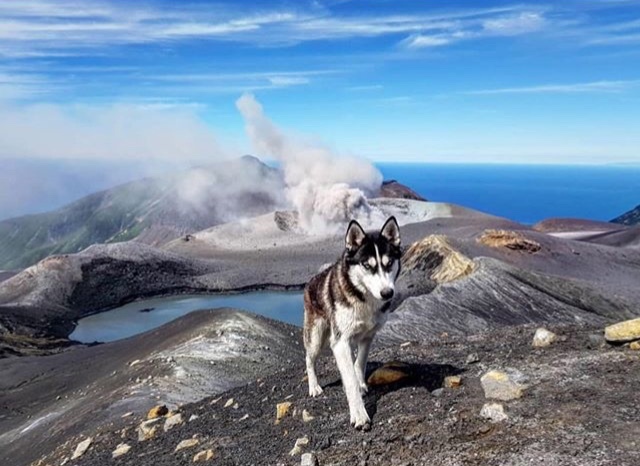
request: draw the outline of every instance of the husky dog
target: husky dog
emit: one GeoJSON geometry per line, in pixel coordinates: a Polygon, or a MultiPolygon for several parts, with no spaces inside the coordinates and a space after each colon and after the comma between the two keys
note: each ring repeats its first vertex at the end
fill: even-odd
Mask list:
{"type": "Polygon", "coordinates": [[[369,349],[374,336],[386,321],[390,301],[394,294],[395,281],[399,274],[401,253],[399,227],[394,217],[389,217],[379,233],[366,233],[356,220],[351,221],[346,232],[344,252],[337,262],[311,279],[304,290],[304,342],[306,353],[306,366],[310,396],[315,397],[323,392],[318,382],[315,367],[317,357],[328,341],[337,363],[349,406],[351,424],[358,429],[369,430],[370,419],[361,396],[367,392],[365,372],[369,349]],[[357,353],[354,362],[354,349],[357,353]]]}

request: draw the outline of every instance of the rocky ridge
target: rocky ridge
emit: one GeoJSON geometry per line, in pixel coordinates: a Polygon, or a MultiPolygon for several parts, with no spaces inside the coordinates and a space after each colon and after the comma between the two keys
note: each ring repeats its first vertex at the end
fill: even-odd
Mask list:
{"type": "MultiPolygon", "coordinates": [[[[516,466],[531,464],[597,466],[608,464],[633,465],[640,461],[638,424],[640,393],[633,387],[640,383],[640,353],[625,346],[609,346],[604,341],[601,328],[570,326],[551,327],[559,339],[547,348],[533,347],[534,326],[521,326],[472,336],[452,337],[445,335],[429,343],[405,342],[399,345],[378,346],[370,358],[369,373],[389,361],[407,376],[395,383],[373,386],[365,400],[374,420],[371,432],[357,432],[349,426],[346,402],[332,358],[322,358],[321,381],[326,390],[317,400],[307,397],[303,361],[296,362],[269,376],[259,378],[242,387],[178,408],[182,421],[166,433],[162,427],[147,439],[140,440],[135,429],[145,421],[145,412],[135,413],[121,422],[105,425],[91,436],[91,446],[73,464],[84,465],[188,465],[208,457],[211,465],[296,465],[310,462],[325,465],[353,464],[370,465],[471,465],[506,464],[516,466]],[[518,384],[513,395],[506,395],[501,383],[518,384]],[[112,455],[124,444],[131,448],[115,460],[112,455]],[[277,407],[285,402],[287,408],[277,421],[277,407]],[[447,376],[457,376],[459,384],[446,385],[447,376]],[[485,382],[492,373],[494,388],[488,391],[485,382]]],[[[35,465],[63,463],[90,433],[86,432],[59,446],[35,465]]],[[[157,425],[166,425],[170,418],[161,418],[157,425]]]]}

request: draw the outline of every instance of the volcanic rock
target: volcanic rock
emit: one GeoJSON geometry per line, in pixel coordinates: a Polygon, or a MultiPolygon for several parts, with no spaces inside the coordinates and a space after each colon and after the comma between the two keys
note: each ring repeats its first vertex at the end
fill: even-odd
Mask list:
{"type": "Polygon", "coordinates": [[[148,440],[152,438],[156,435],[158,428],[158,423],[160,420],[160,418],[153,419],[144,421],[139,425],[137,429],[138,437],[138,441],[143,441],[148,440]]]}
{"type": "Polygon", "coordinates": [[[443,386],[446,388],[457,388],[461,386],[462,384],[462,379],[460,376],[454,375],[456,376],[448,376],[444,378],[443,386]]]}
{"type": "Polygon", "coordinates": [[[526,387],[524,383],[524,376],[518,370],[511,369],[504,371],[493,370],[484,374],[481,378],[481,384],[486,398],[507,401],[522,397],[523,391],[526,387]]]}
{"type": "Polygon", "coordinates": [[[551,332],[544,328],[538,328],[535,333],[532,344],[532,346],[539,348],[546,347],[550,345],[557,340],[557,336],[555,333],[551,332]]]}
{"type": "Polygon", "coordinates": [[[626,342],[640,339],[640,318],[636,318],[605,327],[605,339],[609,342],[626,342]]]}
{"type": "Polygon", "coordinates": [[[300,466],[318,466],[317,456],[313,453],[305,453],[301,455],[301,459],[300,466]]]}
{"type": "Polygon", "coordinates": [[[504,411],[503,405],[498,403],[486,403],[482,408],[480,414],[481,417],[491,420],[493,422],[500,422],[509,418],[504,411]]]}
{"type": "Polygon", "coordinates": [[[192,448],[198,445],[200,441],[196,438],[188,438],[190,439],[186,439],[179,442],[174,451],[176,452],[187,448],[192,448]]]}
{"type": "Polygon", "coordinates": [[[492,229],[490,230],[485,230],[478,239],[478,242],[489,247],[500,248],[504,247],[511,250],[532,253],[536,253],[541,249],[541,245],[535,241],[526,238],[523,233],[515,231],[499,230],[492,229]]]}
{"type": "Polygon", "coordinates": [[[93,439],[90,437],[88,437],[77,445],[71,457],[72,461],[80,457],[87,451],[91,444],[93,439]]]}
{"type": "Polygon", "coordinates": [[[131,448],[131,446],[125,443],[120,443],[112,453],[112,458],[117,458],[128,453],[131,448]]]}
{"type": "Polygon", "coordinates": [[[295,443],[293,448],[289,453],[290,456],[295,456],[301,454],[304,447],[305,447],[309,444],[309,440],[308,436],[303,436],[305,437],[298,438],[295,443]]]}
{"type": "Polygon", "coordinates": [[[175,427],[184,423],[181,413],[177,413],[167,418],[164,424],[163,428],[166,433],[168,431],[175,427]]]}
{"type": "Polygon", "coordinates": [[[211,449],[207,449],[199,452],[194,455],[193,460],[194,463],[201,462],[205,462],[210,460],[214,458],[215,454],[213,450],[211,449]]]}
{"type": "Polygon", "coordinates": [[[160,417],[165,416],[169,411],[166,405],[157,405],[149,410],[147,417],[148,420],[160,417]]]}
{"type": "Polygon", "coordinates": [[[288,414],[290,410],[294,403],[290,402],[286,401],[287,402],[278,403],[276,406],[276,422],[280,421],[288,414]]]}
{"type": "Polygon", "coordinates": [[[398,382],[408,377],[408,374],[398,368],[388,367],[381,367],[373,372],[369,377],[367,381],[368,385],[375,386],[386,385],[398,382]]]}

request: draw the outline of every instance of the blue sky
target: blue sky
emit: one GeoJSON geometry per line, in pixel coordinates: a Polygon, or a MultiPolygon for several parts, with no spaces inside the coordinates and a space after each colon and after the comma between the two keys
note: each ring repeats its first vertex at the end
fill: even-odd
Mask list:
{"type": "Polygon", "coordinates": [[[635,0],[565,0],[561,2],[367,0],[230,2],[149,0],[144,2],[8,0],[0,2],[0,157],[77,158],[163,158],[206,159],[220,153],[251,152],[235,102],[246,91],[254,94],[272,120],[293,133],[320,140],[340,152],[381,160],[452,162],[569,163],[640,163],[640,7],[635,0]]]}

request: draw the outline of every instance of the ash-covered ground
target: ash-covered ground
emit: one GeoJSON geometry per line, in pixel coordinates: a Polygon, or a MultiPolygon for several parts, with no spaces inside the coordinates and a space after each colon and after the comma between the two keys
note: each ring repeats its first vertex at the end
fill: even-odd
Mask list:
{"type": "Polygon", "coordinates": [[[61,464],[89,434],[93,439],[87,452],[71,463],[78,466],[127,465],[188,465],[199,452],[211,449],[214,458],[205,464],[228,465],[301,465],[301,453],[314,453],[320,465],[552,465],[635,465],[640,463],[640,427],[637,422],[640,415],[640,351],[605,345],[600,328],[552,327],[560,338],[548,348],[531,347],[535,326],[521,326],[473,336],[453,338],[444,334],[435,341],[378,347],[370,358],[369,371],[391,361],[409,376],[396,384],[374,387],[365,400],[374,423],[370,432],[359,432],[350,427],[346,401],[333,360],[325,356],[320,371],[324,394],[316,400],[308,397],[301,360],[279,368],[273,375],[259,378],[243,386],[177,409],[182,421],[166,433],[162,428],[165,418],[157,422],[161,429],[148,440],[139,441],[136,429],[147,413],[140,411],[127,418],[102,426],[96,433],[80,433],[38,464],[61,464]],[[487,400],[481,384],[480,377],[491,369],[519,371],[527,382],[522,397],[509,401],[493,401],[503,406],[506,418],[497,422],[480,414],[487,400]],[[462,384],[456,388],[442,388],[445,375],[460,375],[462,384]],[[285,402],[292,403],[287,414],[276,423],[276,405],[285,402]],[[132,447],[126,454],[114,459],[111,454],[121,443],[132,447]],[[309,438],[298,454],[290,454],[298,438],[309,438]],[[193,445],[175,452],[177,445],[188,439],[193,445]]]}

